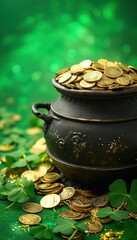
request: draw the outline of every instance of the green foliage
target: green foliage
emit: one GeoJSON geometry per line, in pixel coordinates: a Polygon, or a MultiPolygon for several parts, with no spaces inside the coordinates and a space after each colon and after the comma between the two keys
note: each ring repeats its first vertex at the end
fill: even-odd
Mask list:
{"type": "Polygon", "coordinates": [[[74,227],[76,223],[77,222],[71,219],[67,219],[59,218],[57,222],[57,226],[55,228],[54,226],[53,232],[55,233],[59,233],[63,234],[67,236],[71,235],[73,232],[74,227]]]}
{"type": "Polygon", "coordinates": [[[109,187],[110,193],[109,191],[108,196],[111,206],[115,208],[117,208],[113,211],[111,207],[107,207],[100,209],[98,213],[97,214],[98,217],[103,218],[108,216],[114,220],[119,221],[123,220],[124,219],[128,219],[128,212],[137,212],[137,179],[133,180],[131,186],[130,191],[128,194],[125,181],[121,179],[118,179],[112,183],[109,187]],[[125,208],[123,209],[125,210],[121,210],[121,207],[125,208]]]}
{"type": "Polygon", "coordinates": [[[7,198],[9,201],[14,202],[22,203],[26,202],[31,199],[34,199],[35,197],[35,188],[34,183],[33,183],[29,181],[26,178],[22,177],[24,178],[20,178],[16,180],[14,180],[9,178],[4,182],[3,183],[2,188],[1,186],[0,193],[1,198],[2,200],[3,196],[7,198]]]}
{"type": "Polygon", "coordinates": [[[40,224],[37,226],[32,227],[29,229],[29,233],[35,237],[37,239],[43,240],[44,239],[51,240],[49,239],[54,239],[54,234],[52,230],[53,229],[50,229],[48,225],[44,225],[40,224]]]}
{"type": "Polygon", "coordinates": [[[124,227],[124,232],[122,236],[122,240],[133,240],[137,239],[137,222],[136,222],[132,220],[128,220],[123,223],[124,227]]]}

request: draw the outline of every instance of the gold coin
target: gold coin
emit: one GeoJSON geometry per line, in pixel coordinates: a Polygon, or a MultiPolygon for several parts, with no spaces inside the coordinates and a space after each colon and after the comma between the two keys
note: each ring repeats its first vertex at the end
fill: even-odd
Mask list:
{"type": "Polygon", "coordinates": [[[65,200],[70,198],[74,195],[75,191],[76,190],[72,187],[67,187],[63,188],[63,190],[60,194],[60,196],[61,200],[65,200]]]}
{"type": "Polygon", "coordinates": [[[60,75],[64,73],[69,71],[69,68],[65,68],[65,69],[60,70],[55,73],[58,75],[60,75]]]}
{"type": "Polygon", "coordinates": [[[91,200],[85,197],[80,198],[82,199],[74,199],[73,201],[73,205],[76,205],[74,206],[82,208],[89,207],[91,206],[91,200]]]}
{"type": "Polygon", "coordinates": [[[70,209],[68,209],[66,210],[61,213],[61,217],[66,218],[78,220],[79,218],[80,216],[81,218],[81,213],[79,212],[74,211],[70,209]]]}
{"type": "Polygon", "coordinates": [[[84,71],[84,67],[83,66],[79,64],[74,64],[76,65],[71,66],[70,70],[72,74],[75,74],[80,73],[84,71]]]}
{"type": "Polygon", "coordinates": [[[102,88],[103,86],[103,88],[106,87],[107,87],[113,84],[115,82],[111,79],[107,79],[105,80],[101,80],[97,82],[97,86],[102,88]]]}
{"type": "Polygon", "coordinates": [[[43,208],[40,204],[33,202],[28,202],[24,204],[23,203],[22,208],[23,210],[30,213],[37,213],[42,211],[43,209],[43,208]]]}
{"type": "Polygon", "coordinates": [[[113,90],[116,89],[126,88],[124,87],[126,86],[117,84],[113,84],[109,86],[108,85],[108,89],[112,90],[111,89],[113,90]]]}
{"type": "Polygon", "coordinates": [[[25,214],[21,216],[20,215],[19,220],[20,222],[25,225],[35,225],[41,222],[41,217],[35,214],[25,214]]]}
{"type": "Polygon", "coordinates": [[[102,77],[102,73],[98,71],[91,71],[91,72],[84,74],[84,76],[83,77],[86,82],[94,82],[100,80],[102,77]]]}
{"type": "Polygon", "coordinates": [[[121,63],[118,63],[118,67],[120,67],[123,71],[128,72],[130,71],[130,68],[127,66],[121,63]]]}
{"type": "Polygon", "coordinates": [[[93,199],[93,205],[97,207],[102,207],[106,206],[108,202],[108,198],[107,193],[106,195],[98,196],[94,198],[93,199]]]}
{"type": "Polygon", "coordinates": [[[36,172],[32,170],[28,170],[24,171],[21,175],[21,177],[26,177],[28,181],[35,182],[39,179],[39,174],[36,172]]]}
{"type": "Polygon", "coordinates": [[[105,59],[100,59],[97,61],[101,66],[102,64],[102,68],[105,68],[106,64],[108,61],[105,59]]]}
{"type": "Polygon", "coordinates": [[[48,172],[50,173],[46,173],[43,177],[46,182],[51,183],[52,183],[56,181],[60,178],[60,174],[59,174],[55,172],[48,172]]]}
{"type": "Polygon", "coordinates": [[[126,86],[130,84],[131,82],[131,76],[127,74],[123,74],[122,76],[117,78],[116,81],[118,84],[126,86]]]}
{"type": "Polygon", "coordinates": [[[41,165],[36,168],[34,169],[33,170],[38,173],[39,177],[43,177],[47,172],[47,168],[46,165],[41,165]]]}
{"type": "Polygon", "coordinates": [[[51,194],[44,196],[40,201],[40,205],[45,208],[53,208],[59,204],[60,202],[60,196],[56,194],[51,194]]]}
{"type": "Polygon", "coordinates": [[[109,77],[111,78],[115,78],[119,77],[123,74],[123,70],[122,69],[118,67],[112,67],[114,66],[110,67],[106,67],[104,71],[104,74],[109,77]]]}
{"type": "Polygon", "coordinates": [[[65,82],[71,77],[71,73],[69,71],[64,73],[63,73],[60,78],[58,82],[61,83],[65,82]]]}
{"type": "Polygon", "coordinates": [[[84,69],[85,67],[85,69],[90,67],[92,63],[92,61],[90,60],[84,60],[80,62],[80,66],[81,64],[84,69]]]}
{"type": "Polygon", "coordinates": [[[88,230],[86,230],[86,233],[98,233],[102,231],[103,227],[101,223],[97,221],[88,221],[84,223],[87,225],[88,225],[88,230]]]}
{"type": "Polygon", "coordinates": [[[94,86],[95,84],[95,82],[86,82],[85,80],[81,80],[80,82],[80,86],[84,88],[90,88],[94,86]]]}
{"type": "Polygon", "coordinates": [[[113,61],[107,61],[105,64],[105,68],[108,67],[118,67],[118,63],[113,61]]]}

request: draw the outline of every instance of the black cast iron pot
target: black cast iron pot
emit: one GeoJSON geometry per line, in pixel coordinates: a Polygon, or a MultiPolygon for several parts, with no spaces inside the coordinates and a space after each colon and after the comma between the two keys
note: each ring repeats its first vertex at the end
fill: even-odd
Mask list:
{"type": "Polygon", "coordinates": [[[32,106],[33,113],[44,121],[44,134],[47,144],[47,151],[49,155],[53,160],[58,169],[68,178],[74,182],[93,189],[105,189],[113,181],[118,178],[123,178],[128,182],[137,177],[137,89],[136,87],[117,90],[108,90],[104,91],[90,90],[80,90],[68,89],[60,85],[53,79],[52,84],[61,94],[61,96],[50,104],[48,103],[37,103],[32,106]],[[48,114],[42,113],[37,109],[42,108],[48,110],[48,114]]]}

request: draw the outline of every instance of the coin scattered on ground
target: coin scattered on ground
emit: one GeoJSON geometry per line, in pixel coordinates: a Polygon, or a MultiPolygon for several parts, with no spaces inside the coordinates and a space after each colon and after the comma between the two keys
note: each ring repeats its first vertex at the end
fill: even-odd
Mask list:
{"type": "Polygon", "coordinates": [[[114,90],[122,89],[126,88],[137,87],[137,69],[131,66],[127,66],[119,62],[115,61],[109,61],[105,59],[99,59],[98,61],[94,62],[88,59],[82,61],[78,64],[74,64],[74,65],[68,68],[61,70],[56,73],[55,80],[60,84],[67,88],[81,90],[114,90]]]}
{"type": "Polygon", "coordinates": [[[60,196],[61,200],[65,200],[70,198],[73,197],[74,193],[75,195],[75,189],[72,187],[65,187],[64,189],[63,187],[62,193],[61,191],[60,196]]]}
{"type": "Polygon", "coordinates": [[[44,196],[40,201],[40,205],[44,208],[53,208],[59,204],[60,202],[60,196],[56,194],[51,194],[44,196]]]}
{"type": "Polygon", "coordinates": [[[39,174],[33,170],[28,170],[24,171],[21,175],[21,177],[26,177],[28,181],[36,182],[39,178],[39,174]]]}
{"type": "Polygon", "coordinates": [[[23,210],[29,213],[37,213],[42,211],[43,209],[43,208],[40,204],[33,202],[28,202],[24,204],[23,203],[22,208],[23,210]]]}
{"type": "Polygon", "coordinates": [[[41,217],[35,214],[25,214],[21,216],[20,215],[19,220],[20,222],[25,225],[35,225],[41,222],[41,217]]]}
{"type": "Polygon", "coordinates": [[[84,223],[89,226],[88,227],[89,229],[85,232],[90,233],[98,233],[102,231],[103,227],[101,223],[97,221],[88,221],[84,223]]]}

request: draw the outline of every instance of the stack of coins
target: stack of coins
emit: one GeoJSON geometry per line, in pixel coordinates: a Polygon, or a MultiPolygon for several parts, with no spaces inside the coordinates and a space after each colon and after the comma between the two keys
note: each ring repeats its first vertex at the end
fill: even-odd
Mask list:
{"type": "Polygon", "coordinates": [[[59,194],[62,190],[64,186],[65,185],[59,182],[57,182],[60,178],[60,174],[56,172],[49,172],[44,175],[44,176],[40,178],[38,182],[35,183],[35,187],[37,194],[43,195],[56,193],[59,194]]]}
{"type": "Polygon", "coordinates": [[[137,87],[137,69],[131,66],[127,66],[119,62],[113,61],[109,61],[105,59],[99,59],[98,61],[94,62],[90,60],[85,60],[68,68],[61,70],[56,73],[55,80],[60,84],[67,88],[71,89],[86,90],[90,89],[91,90],[110,90],[121,89],[126,88],[137,87]]]}

